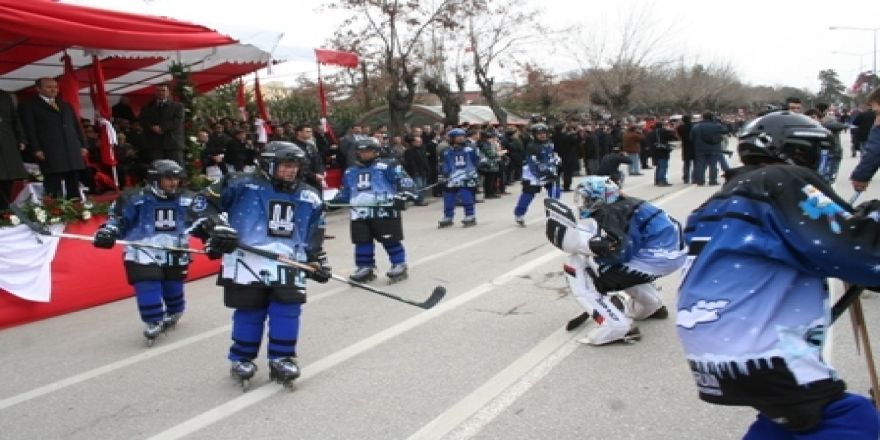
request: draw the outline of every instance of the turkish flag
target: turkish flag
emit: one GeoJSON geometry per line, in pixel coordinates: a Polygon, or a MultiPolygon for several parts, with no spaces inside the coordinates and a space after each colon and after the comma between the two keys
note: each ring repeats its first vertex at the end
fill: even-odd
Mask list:
{"type": "Polygon", "coordinates": [[[243,82],[240,78],[237,88],[236,98],[237,100],[237,106],[239,110],[241,119],[246,122],[248,118],[247,116],[246,107],[245,91],[243,82]]]}
{"type": "Polygon", "coordinates": [[[268,112],[264,102],[259,82],[259,78],[255,74],[255,82],[254,86],[255,98],[259,116],[262,120],[262,126],[265,131],[267,136],[272,134],[272,129],[269,123],[270,119],[269,118],[268,112]]]}
{"type": "Polygon", "coordinates": [[[328,65],[332,65],[350,68],[357,68],[359,64],[359,59],[357,53],[339,51],[324,49],[315,49],[316,58],[318,63],[328,65]]]}
{"type": "Polygon", "coordinates": [[[65,54],[63,57],[64,68],[64,72],[59,82],[59,94],[64,101],[71,105],[78,120],[80,119],[81,110],[79,96],[79,82],[75,74],[69,55],[65,54]]]}
{"type": "Polygon", "coordinates": [[[114,153],[113,147],[116,143],[116,134],[110,121],[111,115],[110,108],[105,89],[105,84],[103,71],[100,58],[93,56],[93,62],[94,78],[93,82],[94,88],[94,92],[92,96],[94,107],[99,115],[100,139],[99,145],[102,164],[109,166],[114,166],[118,163],[114,153]]]}

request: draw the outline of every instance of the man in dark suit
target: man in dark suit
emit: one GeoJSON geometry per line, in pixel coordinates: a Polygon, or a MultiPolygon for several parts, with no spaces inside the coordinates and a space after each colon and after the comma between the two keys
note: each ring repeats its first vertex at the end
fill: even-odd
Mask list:
{"type": "Polygon", "coordinates": [[[184,167],[184,109],[182,104],[171,101],[169,87],[164,84],[158,84],[155,90],[156,98],[141,109],[140,122],[144,130],[144,145],[146,154],[150,162],[159,159],[171,159],[184,167]]]}
{"type": "Polygon", "coordinates": [[[38,162],[44,178],[44,189],[46,194],[53,197],[79,198],[79,172],[85,169],[83,157],[87,152],[84,143],[83,131],[71,105],[57,98],[59,90],[57,80],[50,78],[41,78],[36,81],[38,96],[20,105],[19,112],[26,137],[29,151],[38,162]]]}
{"type": "Polygon", "coordinates": [[[129,98],[125,96],[121,96],[118,103],[112,107],[112,116],[114,120],[124,119],[129,122],[133,122],[137,119],[133,110],[129,102],[129,98]]]}
{"type": "Polygon", "coordinates": [[[21,153],[26,147],[24,131],[15,108],[12,98],[7,92],[0,90],[0,210],[8,209],[8,204],[12,197],[12,188],[14,181],[24,179],[28,177],[22,161],[21,153]]]}

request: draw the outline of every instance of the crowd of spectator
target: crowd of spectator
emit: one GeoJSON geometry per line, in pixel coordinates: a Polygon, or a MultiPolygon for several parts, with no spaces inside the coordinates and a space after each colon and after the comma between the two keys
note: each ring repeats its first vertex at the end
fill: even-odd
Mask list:
{"type": "MultiPolygon", "coordinates": [[[[310,156],[309,182],[320,187],[326,185],[326,169],[344,169],[356,160],[355,144],[370,136],[382,145],[381,157],[398,160],[420,188],[432,188],[433,196],[439,196],[442,190],[437,183],[439,154],[447,145],[446,133],[455,127],[466,130],[468,142],[478,148],[483,159],[479,169],[483,181],[480,190],[484,198],[496,198],[508,193],[507,188],[521,178],[525,147],[531,141],[527,126],[474,125],[466,122],[456,126],[438,124],[407,127],[402,135],[390,134],[387,126],[353,125],[338,139],[326,132],[323,126],[292,122],[275,123],[268,132],[250,122],[226,117],[197,117],[193,148],[186,146],[183,105],[170,99],[168,86],[158,85],[155,98],[136,111],[124,96],[112,108],[112,122],[118,142],[114,149],[118,165],[114,168],[119,187],[139,185],[153,159],[172,159],[215,180],[232,171],[252,171],[255,158],[267,141],[285,141],[297,144],[310,156]]],[[[546,122],[552,127],[551,139],[561,162],[559,172],[563,191],[570,190],[575,175],[609,174],[622,183],[625,176],[617,167],[628,162],[627,175],[638,176],[653,168],[655,186],[671,186],[667,176],[670,157],[678,149],[683,163],[683,183],[718,185],[720,172],[728,170],[726,155],[731,155],[727,140],[752,115],[738,114],[716,116],[709,112],[701,115],[678,115],[554,121],[533,115],[533,122],[546,122]]],[[[68,105],[57,98],[57,83],[50,78],[37,81],[39,96],[18,106],[22,124],[17,121],[5,131],[4,161],[10,170],[0,169],[0,190],[9,195],[11,181],[26,177],[13,154],[18,150],[25,162],[37,162],[43,170],[47,193],[72,194],[76,178],[93,193],[115,188],[112,169],[102,164],[99,129],[91,120],[81,120],[79,125],[63,119],[73,117],[68,105]],[[48,133],[56,137],[49,141],[43,139],[48,133]]],[[[836,127],[852,128],[853,156],[859,151],[875,119],[869,107],[849,112],[826,107],[816,110],[825,125],[838,120],[836,127]]],[[[0,104],[0,109],[14,115],[11,99],[0,104]]],[[[792,111],[800,111],[800,100],[786,103],[792,111]]],[[[416,205],[426,205],[425,193],[419,192],[416,205]]]]}

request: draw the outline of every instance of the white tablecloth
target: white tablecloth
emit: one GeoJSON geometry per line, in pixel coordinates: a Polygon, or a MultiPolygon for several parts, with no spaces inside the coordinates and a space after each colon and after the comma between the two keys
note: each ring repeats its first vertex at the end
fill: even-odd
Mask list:
{"type": "MultiPolygon", "coordinates": [[[[6,227],[0,228],[0,288],[26,300],[42,302],[49,302],[51,294],[51,266],[58,244],[58,239],[36,234],[23,224],[13,227],[6,227]]],[[[63,232],[64,225],[52,225],[49,229],[54,233],[63,232]]]]}

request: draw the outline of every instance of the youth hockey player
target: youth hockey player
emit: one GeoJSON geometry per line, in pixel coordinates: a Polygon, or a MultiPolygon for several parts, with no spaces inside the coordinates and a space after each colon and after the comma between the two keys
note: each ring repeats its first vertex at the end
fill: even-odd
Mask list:
{"type": "MultiPolygon", "coordinates": [[[[192,192],[183,189],[182,182],[185,177],[185,170],[173,160],[155,160],[148,171],[148,184],[125,193],[113,203],[106,223],[97,230],[93,239],[94,247],[111,249],[118,238],[166,247],[187,248],[188,236],[185,231],[187,212],[194,196],[192,192]]],[[[190,261],[189,254],[159,249],[127,246],[123,254],[124,264],[128,281],[134,288],[141,319],[146,324],[143,333],[149,346],[165,328],[174,327],[185,310],[184,283],[190,261]]]]}
{"type": "Polygon", "coordinates": [[[606,176],[586,176],[575,189],[575,202],[579,216],[557,199],[545,199],[545,206],[548,210],[546,233],[548,240],[558,248],[571,254],[564,269],[572,293],[587,311],[571,322],[582,321],[590,316],[599,325],[578,342],[593,345],[602,345],[614,342],[639,340],[640,334],[632,320],[665,319],[668,313],[656,288],[651,282],[675,271],[684,264],[686,256],[679,225],[661,209],[646,201],[623,195],[612,179],[606,176]],[[618,291],[626,292],[627,297],[609,294],[618,291]]]}
{"type": "Polygon", "coordinates": [[[253,361],[258,355],[263,336],[265,323],[268,317],[268,353],[270,378],[288,386],[301,375],[296,359],[296,348],[300,325],[301,305],[306,301],[306,276],[323,283],[332,276],[318,264],[318,256],[314,253],[312,237],[317,230],[323,204],[317,190],[301,181],[299,171],[307,159],[305,153],[296,145],[286,142],[270,142],[258,158],[258,172],[230,175],[203,191],[193,202],[192,211],[199,219],[193,225],[193,234],[207,240],[209,255],[223,258],[218,284],[223,286],[225,306],[233,309],[232,342],[228,356],[231,363],[231,374],[246,387],[257,368],[253,361]],[[244,244],[313,265],[317,269],[311,273],[237,248],[239,241],[244,244]]]}
{"type": "Polygon", "coordinates": [[[355,246],[355,262],[357,269],[348,277],[352,280],[363,283],[375,279],[375,241],[380,242],[387,253],[392,266],[385,274],[392,283],[407,278],[407,270],[405,250],[402,243],[403,233],[401,212],[406,206],[407,198],[400,192],[414,190],[414,183],[396,160],[379,159],[380,146],[374,139],[365,139],[356,142],[357,162],[346,170],[342,180],[342,185],[331,204],[351,204],[351,218],[350,229],[352,242],[355,246]]]}
{"type": "Polygon", "coordinates": [[[833,277],[858,285],[877,285],[880,268],[880,201],[874,199],[853,210],[816,172],[820,151],[833,145],[832,134],[807,117],[783,110],[765,115],[748,123],[739,134],[738,152],[745,166],[735,170],[723,188],[690,215],[684,233],[690,249],[689,263],[679,291],[677,329],[701,399],[713,404],[755,407],[759,414],[744,438],[749,439],[877,439],[880,434],[877,412],[868,399],[845,392],[846,386],[833,368],[822,359],[822,348],[830,315],[825,277],[833,277]]]}
{"type": "Polygon", "coordinates": [[[445,228],[453,225],[454,209],[458,200],[462,203],[465,215],[462,221],[464,227],[476,226],[475,205],[476,189],[479,183],[478,165],[482,159],[476,146],[469,144],[466,140],[466,131],[460,128],[456,128],[449,131],[448,136],[449,146],[440,155],[440,180],[444,182],[445,186],[443,194],[443,217],[438,223],[438,228],[445,228]]]}
{"type": "Polygon", "coordinates": [[[550,198],[559,200],[560,194],[560,189],[558,181],[558,167],[561,161],[555,150],[554,144],[550,140],[548,127],[542,123],[538,123],[531,126],[532,140],[526,147],[526,159],[523,167],[522,180],[523,188],[514,210],[515,222],[521,226],[525,226],[524,217],[535,194],[539,193],[542,187],[546,189],[550,198]]]}

